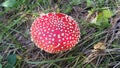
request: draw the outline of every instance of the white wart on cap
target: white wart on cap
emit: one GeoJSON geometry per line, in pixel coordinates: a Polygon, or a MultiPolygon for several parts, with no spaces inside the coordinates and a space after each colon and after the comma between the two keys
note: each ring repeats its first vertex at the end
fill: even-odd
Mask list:
{"type": "Polygon", "coordinates": [[[51,12],[52,13],[45,14],[38,18],[34,21],[31,27],[31,38],[32,40],[36,45],[37,46],[43,50],[49,53],[56,53],[63,52],[69,50],[75,46],[78,42],[80,37],[80,30],[76,21],[71,17],[65,14],[61,13],[57,13],[51,12]]]}

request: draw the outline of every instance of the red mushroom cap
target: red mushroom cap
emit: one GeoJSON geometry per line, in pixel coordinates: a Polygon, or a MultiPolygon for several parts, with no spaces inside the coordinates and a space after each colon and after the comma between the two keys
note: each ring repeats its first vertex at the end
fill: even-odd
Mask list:
{"type": "Polygon", "coordinates": [[[49,53],[56,53],[63,52],[69,50],[77,44],[79,40],[80,36],[80,30],[77,24],[77,22],[72,19],[73,18],[65,14],[61,13],[56,13],[52,12],[44,15],[43,15],[35,20],[32,25],[31,28],[31,38],[32,40],[36,45],[37,46],[43,50],[49,53]]]}

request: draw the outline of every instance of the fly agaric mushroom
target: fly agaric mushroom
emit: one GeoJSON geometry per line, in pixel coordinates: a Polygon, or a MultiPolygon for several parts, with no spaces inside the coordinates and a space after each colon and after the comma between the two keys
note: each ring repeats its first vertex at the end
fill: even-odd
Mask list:
{"type": "Polygon", "coordinates": [[[31,37],[32,41],[36,44],[36,46],[49,53],[56,53],[63,52],[69,50],[75,46],[77,44],[80,37],[80,30],[76,21],[73,20],[73,18],[65,14],[61,13],[57,13],[51,12],[52,13],[45,14],[35,20],[32,25],[30,31],[31,29],[31,37]]]}

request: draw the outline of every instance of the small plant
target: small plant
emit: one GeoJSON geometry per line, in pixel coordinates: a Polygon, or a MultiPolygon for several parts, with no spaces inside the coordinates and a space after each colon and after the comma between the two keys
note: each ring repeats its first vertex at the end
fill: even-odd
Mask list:
{"type": "Polygon", "coordinates": [[[102,29],[106,28],[110,26],[109,18],[113,15],[113,12],[108,8],[101,8],[97,9],[90,9],[92,10],[88,11],[89,13],[87,17],[87,20],[89,20],[89,22],[95,26],[97,28],[101,30],[104,30],[102,29]]]}

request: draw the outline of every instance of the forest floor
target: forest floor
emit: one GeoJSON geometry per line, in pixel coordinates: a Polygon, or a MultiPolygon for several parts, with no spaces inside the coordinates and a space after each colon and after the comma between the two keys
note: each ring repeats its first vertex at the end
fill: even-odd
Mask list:
{"type": "Polygon", "coordinates": [[[0,2],[0,68],[120,68],[120,1],[118,0],[67,0],[4,0],[6,1],[2,0],[0,2]],[[64,13],[72,17],[78,22],[80,29],[81,34],[81,38],[79,39],[79,43],[72,49],[68,51],[62,53],[54,54],[47,53],[36,47],[34,43],[31,41],[30,34],[30,28],[32,23],[36,18],[40,16],[41,13],[47,13],[50,12],[57,12],[64,13]]]}

